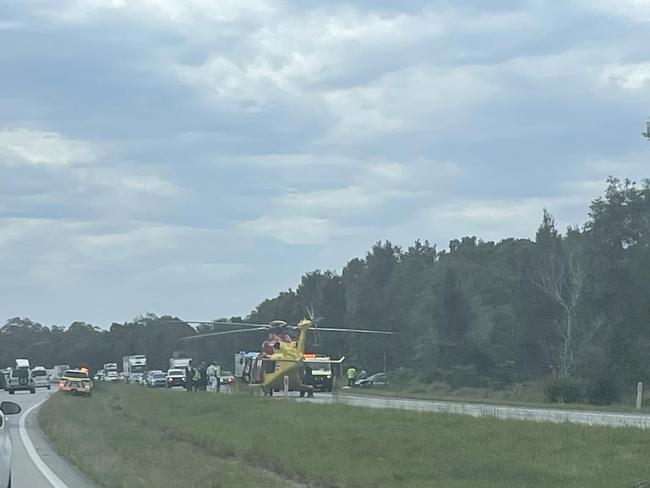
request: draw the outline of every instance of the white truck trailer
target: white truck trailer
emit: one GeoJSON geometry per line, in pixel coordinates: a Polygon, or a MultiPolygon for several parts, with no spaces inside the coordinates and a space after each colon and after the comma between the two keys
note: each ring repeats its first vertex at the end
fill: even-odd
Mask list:
{"type": "Polygon", "coordinates": [[[64,365],[55,365],[53,374],[51,376],[51,381],[56,382],[54,383],[58,382],[65,372],[66,371],[70,369],[70,366],[66,364],[62,364],[64,365]]]}
{"type": "Polygon", "coordinates": [[[234,377],[247,383],[250,383],[253,363],[257,358],[260,354],[257,352],[248,352],[242,351],[235,354],[234,369],[234,377]]]}
{"type": "Polygon", "coordinates": [[[130,383],[143,383],[145,374],[147,367],[147,359],[145,355],[132,355],[123,357],[123,373],[126,381],[130,383]]]}
{"type": "Polygon", "coordinates": [[[191,358],[170,358],[169,363],[169,369],[184,369],[189,366],[192,360],[191,358]]]}
{"type": "Polygon", "coordinates": [[[118,381],[119,379],[118,371],[118,367],[117,363],[105,363],[103,369],[103,381],[110,382],[118,381]]]}

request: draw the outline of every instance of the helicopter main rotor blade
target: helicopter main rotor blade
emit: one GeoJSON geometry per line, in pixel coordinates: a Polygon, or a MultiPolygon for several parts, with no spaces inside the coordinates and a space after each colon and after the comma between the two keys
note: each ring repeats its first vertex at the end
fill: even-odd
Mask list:
{"type": "Polygon", "coordinates": [[[357,333],[361,333],[381,335],[399,335],[396,332],[380,331],[361,329],[334,328],[326,328],[318,327],[316,330],[320,332],[324,331],[329,332],[342,332],[357,333]]]}
{"type": "Polygon", "coordinates": [[[265,331],[269,329],[266,327],[258,327],[256,328],[245,329],[241,329],[226,331],[216,332],[212,333],[202,334],[180,338],[179,337],[179,341],[186,341],[198,339],[202,339],[208,337],[223,335],[228,334],[232,334],[248,332],[257,331],[265,331]]]}
{"type": "Polygon", "coordinates": [[[252,323],[244,322],[213,321],[199,321],[176,319],[170,319],[168,320],[159,320],[159,322],[170,323],[184,324],[191,325],[213,325],[222,326],[245,327],[263,327],[268,328],[269,324],[252,323]]]}
{"type": "Polygon", "coordinates": [[[268,328],[269,324],[252,323],[244,322],[238,322],[216,321],[180,321],[192,325],[207,325],[226,326],[245,327],[249,327],[268,328]]]}

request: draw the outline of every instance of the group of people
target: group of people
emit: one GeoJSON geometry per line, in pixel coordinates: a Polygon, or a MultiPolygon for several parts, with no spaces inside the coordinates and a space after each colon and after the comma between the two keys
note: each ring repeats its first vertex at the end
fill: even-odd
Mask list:
{"type": "Polygon", "coordinates": [[[357,380],[359,380],[367,378],[367,374],[366,370],[362,368],[359,374],[355,366],[351,366],[347,371],[346,374],[348,381],[348,387],[354,387],[357,380]]]}
{"type": "Polygon", "coordinates": [[[207,366],[205,362],[201,362],[197,368],[193,367],[191,360],[185,370],[185,385],[186,391],[206,391],[219,392],[221,387],[220,381],[221,373],[222,373],[221,366],[212,362],[207,366]]]}

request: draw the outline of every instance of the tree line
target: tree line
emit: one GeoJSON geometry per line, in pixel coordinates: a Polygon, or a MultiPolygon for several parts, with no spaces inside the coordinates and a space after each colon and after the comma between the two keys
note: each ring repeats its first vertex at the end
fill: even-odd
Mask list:
{"type": "MultiPolygon", "coordinates": [[[[487,386],[496,388],[530,379],[555,378],[555,386],[579,384],[592,401],[611,401],[624,389],[650,377],[650,179],[640,184],[609,177],[604,195],[591,202],[588,218],[584,225],[559,230],[551,213],[545,209],[535,239],[505,239],[499,242],[484,241],[472,236],[451,241],[448,248],[439,250],[427,241],[417,241],[404,249],[388,241],[376,243],[364,257],[350,260],[340,273],[316,270],[303,275],[299,285],[259,304],[244,320],[265,323],[279,319],[294,323],[313,311],[321,326],[392,331],[400,334],[388,338],[313,332],[310,339],[312,350],[340,356],[371,371],[402,369],[425,384],[441,380],[453,386],[487,386]]],[[[8,364],[20,354],[42,363],[87,363],[93,367],[126,354],[145,353],[156,367],[165,367],[170,356],[181,349],[195,357],[222,358],[227,365],[231,353],[240,349],[256,350],[261,337],[232,335],[210,341],[178,342],[181,337],[219,329],[208,324],[195,329],[178,318],[149,314],[125,324],[113,324],[108,331],[79,321],[66,328],[46,327],[26,319],[12,318],[0,330],[0,364],[8,364]]]]}

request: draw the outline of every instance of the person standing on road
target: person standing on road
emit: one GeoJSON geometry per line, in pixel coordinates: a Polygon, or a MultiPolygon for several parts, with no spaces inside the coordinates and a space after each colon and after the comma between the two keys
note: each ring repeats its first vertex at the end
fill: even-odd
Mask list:
{"type": "Polygon", "coordinates": [[[191,359],[185,369],[185,387],[187,392],[192,391],[194,374],[194,369],[192,368],[192,364],[191,359]]]}
{"type": "Polygon", "coordinates": [[[202,391],[206,391],[207,387],[208,380],[207,377],[207,372],[206,368],[205,363],[201,363],[199,370],[199,390],[202,391]]]}
{"type": "Polygon", "coordinates": [[[222,369],[219,363],[218,365],[217,363],[216,368],[217,388],[217,392],[220,392],[221,385],[221,381],[222,369]]]}
{"type": "Polygon", "coordinates": [[[347,371],[348,386],[353,388],[357,376],[357,372],[355,367],[351,366],[347,371]]]}
{"type": "Polygon", "coordinates": [[[315,383],[312,369],[309,365],[304,368],[303,383],[305,385],[307,385],[312,387],[313,389],[315,383]]]}
{"type": "Polygon", "coordinates": [[[208,378],[208,390],[213,392],[217,392],[217,386],[216,367],[213,362],[211,362],[206,371],[208,378]]]}
{"type": "Polygon", "coordinates": [[[192,390],[194,391],[198,391],[200,376],[199,369],[197,368],[193,368],[192,383],[192,390]]]}

